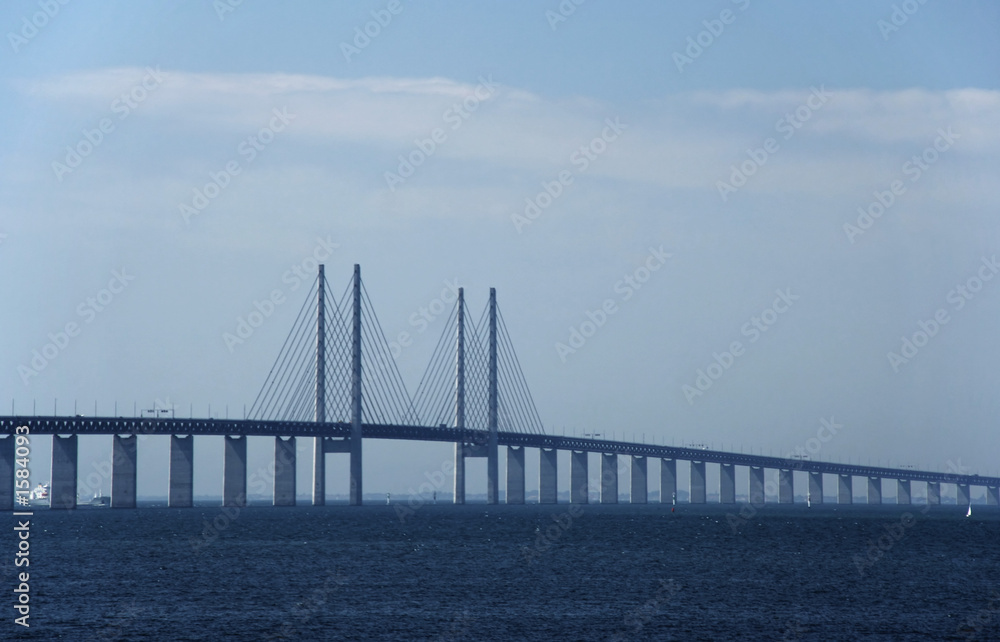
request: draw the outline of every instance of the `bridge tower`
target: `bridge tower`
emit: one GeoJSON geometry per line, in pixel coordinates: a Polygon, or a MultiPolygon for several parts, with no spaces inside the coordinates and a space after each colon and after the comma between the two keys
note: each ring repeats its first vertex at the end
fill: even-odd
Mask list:
{"type": "Polygon", "coordinates": [[[350,484],[349,497],[350,505],[362,505],[362,403],[363,399],[362,380],[362,320],[361,316],[362,298],[360,264],[354,264],[353,291],[352,364],[351,394],[352,410],[350,442],[350,484]]]}
{"type": "MultiPolygon", "coordinates": [[[[499,454],[501,437],[506,441],[506,503],[522,505],[525,501],[525,468],[526,440],[511,439],[506,433],[544,434],[542,424],[521,371],[497,298],[495,288],[490,288],[488,303],[478,321],[467,316],[468,308],[464,289],[456,286],[450,301],[455,303],[409,407],[412,414],[427,426],[447,427],[454,447],[453,503],[464,504],[467,500],[468,458],[485,458],[487,470],[487,504],[500,504],[500,469],[499,454]]],[[[540,469],[540,502],[556,503],[556,449],[550,448],[543,453],[540,469]]]]}
{"type": "Polygon", "coordinates": [[[497,323],[496,288],[490,288],[489,303],[489,332],[488,375],[488,436],[487,469],[488,475],[487,504],[497,504],[499,500],[498,451],[498,388],[497,365],[497,323]]]}
{"type": "MultiPolygon", "coordinates": [[[[316,332],[316,370],[315,393],[315,422],[321,424],[326,422],[326,399],[325,362],[326,354],[325,339],[326,335],[325,318],[325,296],[326,286],[324,265],[319,265],[318,280],[318,310],[316,332]]],[[[320,506],[325,505],[325,470],[326,438],[318,435],[314,440],[313,491],[312,496],[314,506],[320,506]]]]}
{"type": "MultiPolygon", "coordinates": [[[[465,311],[464,288],[458,288],[457,315],[456,361],[455,376],[455,427],[460,430],[464,430],[465,426],[465,330],[464,315],[465,311]]],[[[453,500],[455,504],[465,504],[465,444],[463,439],[455,443],[454,478],[454,485],[453,500]]]]}

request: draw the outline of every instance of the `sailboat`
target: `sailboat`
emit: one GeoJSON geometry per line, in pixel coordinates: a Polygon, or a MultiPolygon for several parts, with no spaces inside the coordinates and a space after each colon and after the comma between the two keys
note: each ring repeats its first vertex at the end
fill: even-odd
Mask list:
{"type": "Polygon", "coordinates": [[[967,510],[966,517],[971,517],[971,501],[970,503],[967,510]]]}

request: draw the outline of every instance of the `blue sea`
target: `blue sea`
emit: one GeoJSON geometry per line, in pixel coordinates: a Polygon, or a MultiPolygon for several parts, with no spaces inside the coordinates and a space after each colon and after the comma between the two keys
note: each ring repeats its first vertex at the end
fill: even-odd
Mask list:
{"type": "MultiPolygon", "coordinates": [[[[30,524],[30,629],[12,624],[17,612],[8,607],[0,639],[73,640],[1000,640],[1000,511],[983,507],[968,519],[958,507],[768,506],[754,510],[738,506],[614,506],[561,504],[553,506],[426,505],[411,511],[402,506],[271,507],[113,510],[37,511],[30,524]]],[[[17,536],[8,527],[1,569],[9,600],[16,583],[11,570],[17,536]]]]}

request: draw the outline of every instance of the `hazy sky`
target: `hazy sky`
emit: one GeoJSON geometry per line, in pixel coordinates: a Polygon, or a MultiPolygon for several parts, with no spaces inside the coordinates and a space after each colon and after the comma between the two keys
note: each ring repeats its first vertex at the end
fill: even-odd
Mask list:
{"type": "MultiPolygon", "coordinates": [[[[604,2],[243,2],[15,2],[0,7],[6,47],[1,56],[0,226],[0,408],[58,413],[112,414],[170,399],[181,415],[240,414],[253,401],[308,291],[293,275],[322,256],[334,291],[341,292],[357,262],[389,339],[406,330],[414,339],[397,361],[412,392],[443,327],[443,316],[421,325],[414,318],[457,279],[477,316],[494,286],[534,398],[549,432],[599,432],[680,445],[693,442],[784,454],[816,437],[824,417],[844,426],[813,457],[995,472],[1000,301],[997,167],[1000,155],[1000,8],[994,2],[604,2]],[[227,345],[224,336],[277,289],[283,302],[244,343],[227,345]],[[69,325],[73,334],[44,362],[31,359],[69,325]],[[594,333],[586,321],[603,307],[603,323],[594,333]]],[[[446,445],[366,443],[365,490],[373,492],[414,489],[451,454],[446,445]]],[[[152,437],[141,444],[140,495],[165,494],[166,441],[152,437]]],[[[221,485],[221,439],[197,443],[196,493],[216,493],[221,485]]],[[[83,441],[80,474],[111,445],[108,436],[83,441]]],[[[331,491],[346,490],[343,456],[330,456],[331,491]]],[[[251,442],[251,472],[266,461],[271,444],[251,442]]],[[[47,476],[47,440],[38,440],[33,470],[47,476]]],[[[470,472],[470,493],[485,487],[483,461],[470,472]]]]}

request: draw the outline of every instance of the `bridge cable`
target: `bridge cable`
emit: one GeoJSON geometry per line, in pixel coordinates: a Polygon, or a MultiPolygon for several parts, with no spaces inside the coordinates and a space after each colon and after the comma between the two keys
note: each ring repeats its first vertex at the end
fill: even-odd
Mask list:
{"type": "MultiPolygon", "coordinates": [[[[285,350],[295,333],[295,329],[301,321],[303,315],[309,306],[310,297],[308,295],[300,309],[293,325],[293,329],[286,337],[277,357],[268,374],[263,385],[260,390],[252,405],[248,416],[253,417],[255,412],[262,408],[257,404],[262,404],[264,399],[271,394],[275,381],[274,377],[276,368],[280,371],[286,355],[285,350]]],[[[316,282],[314,282],[311,292],[316,288],[316,282]]],[[[261,417],[263,420],[267,417],[261,417]]]]}
{"type": "Polygon", "coordinates": [[[264,419],[282,419],[281,410],[287,407],[288,388],[290,383],[297,380],[302,358],[302,346],[308,333],[309,322],[300,322],[290,336],[291,342],[289,348],[284,352],[278,374],[273,381],[273,385],[260,409],[264,419]]]}
{"type": "MultiPolygon", "coordinates": [[[[424,423],[437,425],[441,423],[451,424],[454,418],[450,421],[441,421],[442,417],[447,416],[447,410],[441,410],[442,401],[441,394],[445,397],[443,404],[447,406],[447,389],[442,394],[442,388],[446,388],[450,378],[448,375],[449,363],[455,363],[447,357],[452,354],[451,349],[455,335],[454,323],[457,317],[457,301],[439,336],[431,357],[418,385],[414,396],[418,420],[424,423]]],[[[452,380],[451,391],[454,392],[454,380],[452,380]]]]}
{"type": "Polygon", "coordinates": [[[362,296],[362,304],[367,310],[371,320],[369,325],[372,342],[375,348],[375,354],[385,381],[383,382],[388,391],[389,400],[398,414],[397,418],[401,424],[415,419],[412,404],[412,400],[396,365],[395,360],[391,358],[391,351],[367,290],[362,282],[361,286],[362,296]]]}
{"type": "Polygon", "coordinates": [[[544,425],[538,412],[526,380],[524,376],[523,371],[518,359],[508,332],[507,327],[502,314],[498,308],[498,317],[500,321],[501,333],[504,338],[509,350],[510,356],[516,369],[521,387],[526,398],[527,407],[530,411],[531,415],[534,419],[539,434],[544,434],[544,425]]]}

